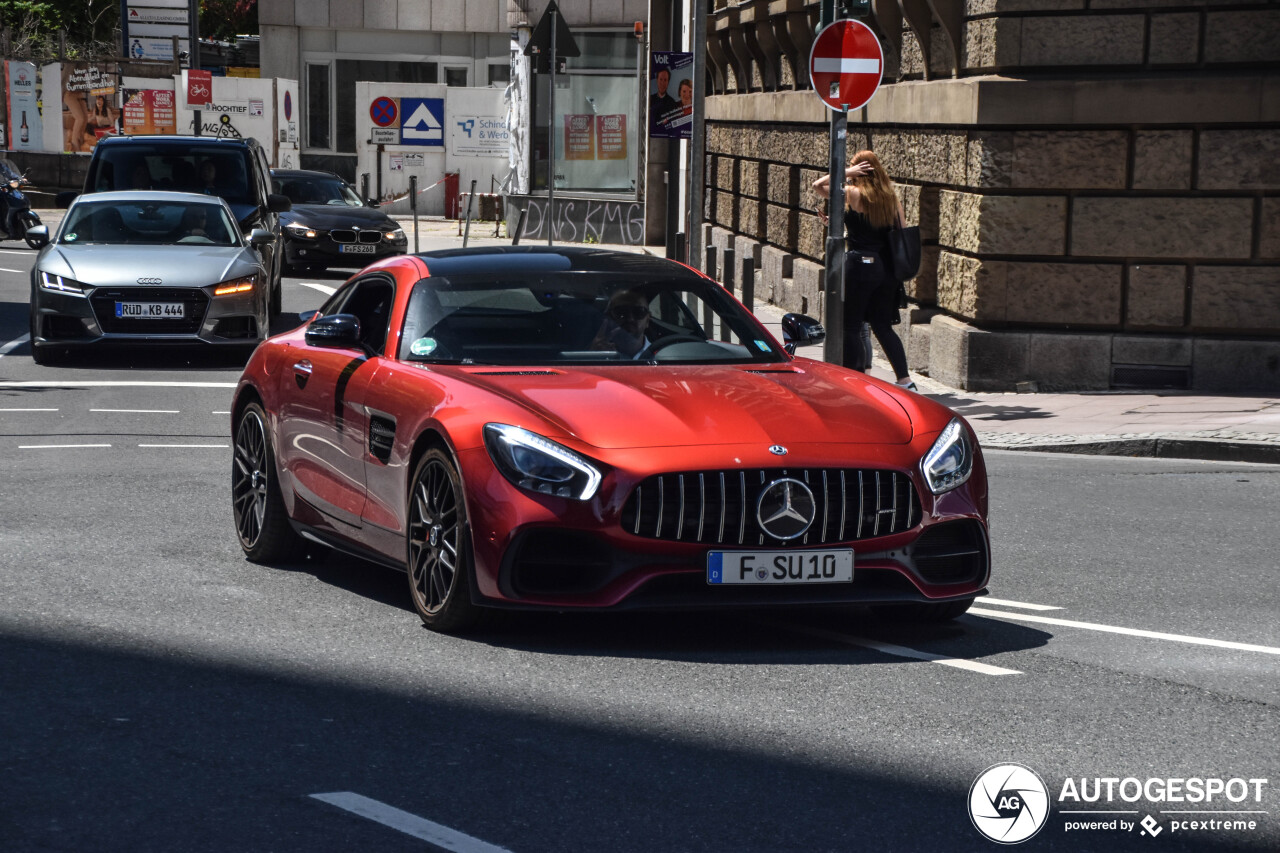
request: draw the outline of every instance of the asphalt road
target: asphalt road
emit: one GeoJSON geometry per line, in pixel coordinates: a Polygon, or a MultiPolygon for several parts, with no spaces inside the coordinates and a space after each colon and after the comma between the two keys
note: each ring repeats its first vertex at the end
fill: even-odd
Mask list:
{"type": "MultiPolygon", "coordinates": [[[[673,615],[512,615],[465,639],[428,633],[410,609],[404,576],[340,557],[269,568],[246,563],[236,543],[229,504],[229,402],[237,361],[183,350],[93,354],[59,367],[35,367],[24,342],[30,252],[0,243],[0,844],[4,850],[303,850],[716,851],[993,850],[968,817],[969,788],[988,766],[1018,761],[1042,777],[1054,808],[1025,850],[1280,850],[1280,582],[1274,550],[1280,467],[990,452],[995,598],[950,626],[917,630],[877,621],[859,610],[673,615]],[[1096,779],[1267,779],[1260,801],[1219,796],[1210,803],[1061,801],[1065,780],[1096,779]],[[1071,821],[1137,822],[1151,815],[1156,832],[1066,829],[1071,821]],[[1190,829],[1172,823],[1191,820],[1254,820],[1255,829],[1190,829]]],[[[311,310],[343,276],[287,280],[285,311],[311,310]]]]}

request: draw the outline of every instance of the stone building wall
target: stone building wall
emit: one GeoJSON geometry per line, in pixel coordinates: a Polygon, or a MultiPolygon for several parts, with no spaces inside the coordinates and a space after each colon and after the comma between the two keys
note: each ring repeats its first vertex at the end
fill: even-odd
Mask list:
{"type": "MultiPolygon", "coordinates": [[[[922,272],[907,288],[915,304],[904,327],[914,367],[966,388],[1009,388],[1026,381],[1046,387],[1103,388],[1150,384],[1207,388],[1280,387],[1280,3],[1180,0],[934,0],[925,23],[900,14],[925,4],[875,3],[876,20],[887,49],[885,85],[868,107],[849,116],[849,152],[871,147],[896,180],[910,221],[920,223],[926,246],[922,272]]],[[[716,96],[707,98],[707,216],[714,246],[732,245],[760,265],[757,293],[790,309],[821,313],[821,263],[825,233],[809,185],[827,169],[828,114],[805,85],[807,52],[816,20],[816,3],[781,2],[728,5],[718,0],[708,47],[716,96]],[[769,50],[753,49],[745,25],[770,34],[769,50]]]]}

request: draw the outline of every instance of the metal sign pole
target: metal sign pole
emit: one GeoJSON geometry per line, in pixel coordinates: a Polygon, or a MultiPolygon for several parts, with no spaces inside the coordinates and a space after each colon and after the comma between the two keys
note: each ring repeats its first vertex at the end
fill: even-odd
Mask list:
{"type": "MultiPolygon", "coordinates": [[[[824,359],[829,363],[844,365],[844,283],[843,189],[845,182],[847,132],[847,110],[833,112],[830,133],[828,228],[825,257],[824,320],[827,336],[824,346],[824,359]]],[[[854,333],[854,340],[861,342],[860,334],[854,333]]]]}
{"type": "Polygon", "coordinates": [[[548,110],[548,141],[549,149],[547,173],[548,197],[548,227],[547,234],[548,246],[553,245],[555,216],[554,187],[555,134],[554,129],[556,74],[556,10],[553,6],[549,11],[551,16],[550,39],[550,64],[548,110]]]}

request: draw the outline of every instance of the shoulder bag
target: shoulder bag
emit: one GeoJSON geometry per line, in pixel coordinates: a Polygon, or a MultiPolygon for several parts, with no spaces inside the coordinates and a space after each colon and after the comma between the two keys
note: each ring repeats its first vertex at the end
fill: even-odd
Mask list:
{"type": "Polygon", "coordinates": [[[912,279],[918,274],[921,262],[921,250],[920,231],[918,226],[904,226],[900,217],[888,234],[888,242],[893,278],[900,282],[912,279]]]}

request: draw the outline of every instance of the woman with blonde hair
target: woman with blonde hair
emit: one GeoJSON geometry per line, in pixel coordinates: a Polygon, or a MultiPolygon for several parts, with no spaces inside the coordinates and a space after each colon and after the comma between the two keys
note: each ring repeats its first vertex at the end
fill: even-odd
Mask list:
{"type": "MultiPolygon", "coordinates": [[[[864,322],[870,326],[890,362],[899,385],[914,391],[916,387],[910,377],[903,344],[892,328],[898,321],[898,283],[891,272],[888,236],[892,228],[903,221],[903,210],[887,173],[873,152],[866,150],[857,153],[845,171],[846,183],[841,192],[846,236],[844,313],[844,366],[865,372],[870,366],[869,354],[860,342],[864,322]]],[[[815,194],[830,199],[829,177],[825,175],[813,183],[815,194]]]]}

